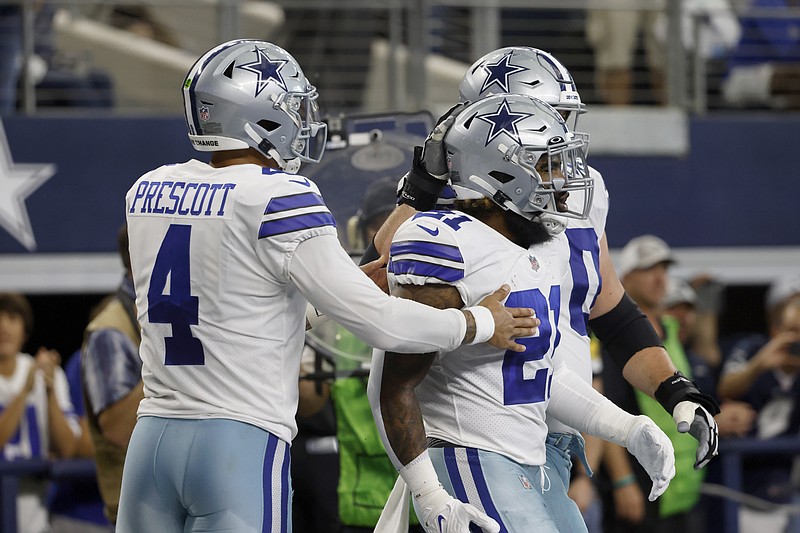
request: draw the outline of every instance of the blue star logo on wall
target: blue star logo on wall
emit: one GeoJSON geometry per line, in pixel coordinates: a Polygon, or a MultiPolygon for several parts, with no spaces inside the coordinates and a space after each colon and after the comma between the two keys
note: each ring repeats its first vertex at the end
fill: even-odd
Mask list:
{"type": "Polygon", "coordinates": [[[515,113],[510,110],[508,102],[505,98],[495,113],[490,113],[481,115],[477,115],[477,118],[487,123],[491,126],[485,145],[485,146],[501,134],[505,133],[514,140],[518,144],[522,144],[517,127],[517,123],[534,115],[531,113],[515,113]]]}
{"type": "Polygon", "coordinates": [[[483,69],[487,72],[487,76],[480,91],[482,95],[493,84],[499,85],[500,92],[509,93],[509,77],[516,73],[529,70],[528,68],[517,65],[510,64],[512,54],[510,53],[500,58],[496,63],[488,63],[483,65],[483,69]]]}
{"type": "Polygon", "coordinates": [[[238,68],[252,72],[258,75],[256,86],[255,95],[256,97],[267,87],[271,80],[284,90],[288,90],[284,79],[280,72],[283,67],[288,63],[288,60],[280,59],[273,60],[268,57],[265,51],[257,47],[253,50],[257,55],[256,61],[249,63],[236,66],[238,68]]]}
{"type": "Polygon", "coordinates": [[[25,204],[25,200],[46,181],[55,174],[56,168],[54,164],[14,164],[3,127],[0,120],[0,226],[25,247],[28,251],[34,251],[36,247],[36,241],[25,204]]]}

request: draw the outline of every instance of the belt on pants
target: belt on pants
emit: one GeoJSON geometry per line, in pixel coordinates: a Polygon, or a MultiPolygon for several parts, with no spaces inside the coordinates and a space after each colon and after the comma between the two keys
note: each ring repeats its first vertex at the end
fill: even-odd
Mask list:
{"type": "Polygon", "coordinates": [[[570,453],[575,455],[583,465],[586,472],[587,476],[592,477],[593,473],[588,464],[585,453],[585,443],[583,437],[578,434],[568,433],[558,433],[554,432],[547,435],[546,440],[546,444],[554,447],[566,453],[570,453]]]}

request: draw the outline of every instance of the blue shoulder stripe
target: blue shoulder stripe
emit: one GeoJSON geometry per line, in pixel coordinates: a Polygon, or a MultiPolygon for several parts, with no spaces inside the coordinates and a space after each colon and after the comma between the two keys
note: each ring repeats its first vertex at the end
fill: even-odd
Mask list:
{"type": "Polygon", "coordinates": [[[297,231],[319,227],[328,226],[336,227],[335,221],[332,215],[328,212],[317,212],[288,217],[262,222],[259,231],[258,237],[259,239],[297,231]]]}
{"type": "Polygon", "coordinates": [[[431,277],[448,282],[454,282],[464,278],[464,270],[456,268],[414,260],[391,260],[388,266],[388,270],[396,275],[406,274],[427,277],[431,277]]]}
{"type": "Polygon", "coordinates": [[[421,241],[405,241],[390,245],[390,255],[393,257],[398,257],[404,254],[413,254],[444,259],[456,262],[463,263],[463,258],[458,247],[451,245],[421,241]]]}
{"type": "Polygon", "coordinates": [[[324,201],[320,195],[311,192],[303,193],[272,198],[269,202],[265,210],[264,215],[295,209],[313,206],[325,206],[324,201]]]}

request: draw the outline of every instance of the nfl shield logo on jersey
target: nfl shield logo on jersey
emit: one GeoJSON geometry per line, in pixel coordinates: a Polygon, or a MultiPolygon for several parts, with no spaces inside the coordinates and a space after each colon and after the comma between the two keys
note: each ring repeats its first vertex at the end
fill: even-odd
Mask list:
{"type": "Polygon", "coordinates": [[[199,118],[202,120],[208,120],[210,116],[210,112],[208,107],[207,106],[203,106],[199,108],[199,118]]]}
{"type": "Polygon", "coordinates": [[[531,267],[534,271],[538,271],[540,267],[540,265],[536,257],[529,255],[529,259],[531,267]]]}

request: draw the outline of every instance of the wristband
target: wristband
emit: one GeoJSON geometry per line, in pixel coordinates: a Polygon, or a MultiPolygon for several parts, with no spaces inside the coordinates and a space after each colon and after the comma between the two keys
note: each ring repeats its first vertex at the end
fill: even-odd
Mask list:
{"type": "Polygon", "coordinates": [[[679,371],[661,383],[655,392],[654,397],[664,408],[668,413],[672,414],[677,404],[683,401],[688,401],[696,403],[702,406],[713,416],[720,412],[720,408],[716,400],[712,396],[700,392],[694,384],[679,371]]]}
{"type": "Polygon", "coordinates": [[[636,476],[633,473],[612,482],[612,488],[617,489],[622,488],[630,485],[636,482],[636,476]]]}
{"type": "Polygon", "coordinates": [[[315,308],[312,304],[308,303],[306,310],[306,317],[307,329],[311,329],[318,325],[322,324],[329,321],[331,317],[329,317],[315,308]]]}
{"type": "Polygon", "coordinates": [[[369,245],[365,250],[359,262],[359,266],[362,266],[368,263],[378,259],[380,255],[377,250],[374,241],[374,236],[369,245]]]}
{"type": "Polygon", "coordinates": [[[441,487],[438,477],[431,461],[427,449],[398,471],[407,485],[412,494],[415,499],[435,491],[441,487]]]}
{"type": "Polygon", "coordinates": [[[398,196],[398,204],[406,204],[421,212],[431,210],[435,208],[439,196],[447,181],[439,179],[428,173],[424,167],[421,160],[422,154],[422,147],[415,147],[411,170],[406,176],[398,196]]]}
{"type": "Polygon", "coordinates": [[[483,343],[491,339],[494,334],[495,324],[491,311],[487,308],[482,306],[475,306],[464,309],[471,313],[475,321],[476,330],[474,338],[469,344],[472,345],[483,343]]]}

